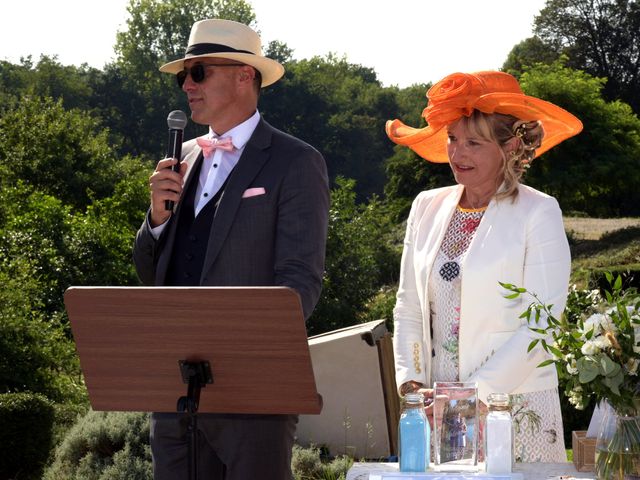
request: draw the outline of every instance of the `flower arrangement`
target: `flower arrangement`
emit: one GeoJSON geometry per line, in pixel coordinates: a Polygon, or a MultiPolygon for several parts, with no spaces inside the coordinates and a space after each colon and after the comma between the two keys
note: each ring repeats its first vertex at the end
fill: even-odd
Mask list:
{"type": "Polygon", "coordinates": [[[596,472],[599,478],[624,478],[625,472],[633,471],[636,476],[640,466],[640,380],[640,294],[633,288],[622,289],[622,277],[605,273],[609,287],[603,296],[599,290],[577,291],[574,286],[569,293],[567,307],[560,319],[553,316],[550,305],[546,305],[533,293],[511,284],[500,283],[509,293],[504,297],[514,299],[526,294],[534,299],[521,316],[529,322],[530,329],[539,335],[528,345],[528,352],[539,345],[550,355],[549,359],[541,363],[540,367],[555,363],[569,401],[576,409],[583,409],[593,398],[597,402],[608,403],[613,409],[616,416],[635,419],[632,423],[627,422],[610,435],[606,443],[597,447],[596,472]]]}
{"type": "Polygon", "coordinates": [[[576,409],[583,409],[592,397],[597,401],[607,400],[618,414],[640,415],[640,296],[635,289],[622,290],[622,278],[605,273],[611,289],[605,292],[604,299],[598,290],[589,291],[580,299],[576,299],[580,294],[574,287],[569,294],[568,306],[561,318],[555,318],[548,305],[544,305],[535,294],[514,285],[501,283],[502,287],[511,292],[505,298],[516,298],[524,294],[530,295],[534,300],[520,317],[529,321],[531,330],[541,335],[529,344],[529,352],[539,343],[552,357],[539,366],[556,363],[559,376],[565,380],[565,392],[576,409]],[[546,319],[546,326],[540,326],[540,319],[546,319]],[[583,311],[574,311],[577,304],[583,311]]]}

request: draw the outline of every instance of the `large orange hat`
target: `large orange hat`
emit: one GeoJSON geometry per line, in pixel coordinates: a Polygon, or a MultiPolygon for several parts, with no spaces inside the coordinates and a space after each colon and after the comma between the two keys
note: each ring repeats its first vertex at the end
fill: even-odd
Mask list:
{"type": "Polygon", "coordinates": [[[409,127],[397,119],[386,123],[386,133],[393,142],[410,148],[423,158],[436,163],[449,163],[447,151],[447,131],[446,127],[463,116],[470,116],[474,109],[487,113],[495,113],[508,114],[525,121],[539,120],[543,125],[544,134],[541,146],[536,150],[536,156],[540,155],[566,139],[579,133],[582,129],[582,122],[569,112],[549,102],[524,94],[515,78],[507,73],[495,71],[484,71],[470,74],[456,73],[449,75],[431,87],[427,92],[428,104],[422,113],[428,125],[423,128],[409,127]]]}

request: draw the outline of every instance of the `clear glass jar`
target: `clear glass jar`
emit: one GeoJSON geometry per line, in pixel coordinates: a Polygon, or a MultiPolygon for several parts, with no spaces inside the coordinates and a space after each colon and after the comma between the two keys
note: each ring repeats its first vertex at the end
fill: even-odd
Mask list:
{"type": "Polygon", "coordinates": [[[404,405],[400,416],[399,425],[399,466],[401,472],[425,472],[429,466],[430,454],[430,427],[424,409],[424,397],[422,393],[408,393],[404,398],[404,405]]]}
{"type": "Polygon", "coordinates": [[[633,415],[624,415],[617,412],[607,401],[600,403],[604,413],[597,437],[595,449],[595,471],[597,480],[623,480],[640,478],[640,416],[633,415]]]}
{"type": "Polygon", "coordinates": [[[508,394],[500,393],[492,393],[487,397],[489,411],[486,418],[486,426],[484,447],[485,453],[485,464],[486,472],[492,474],[506,474],[512,472],[513,462],[514,434],[508,394]]]}

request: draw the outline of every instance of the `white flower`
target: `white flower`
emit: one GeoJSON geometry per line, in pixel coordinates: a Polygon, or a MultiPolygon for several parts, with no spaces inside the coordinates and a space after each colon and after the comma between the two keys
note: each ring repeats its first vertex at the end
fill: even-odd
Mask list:
{"type": "Polygon", "coordinates": [[[595,346],[600,350],[603,350],[607,348],[612,346],[612,343],[609,337],[605,336],[598,336],[594,338],[593,337],[592,341],[595,346]]]}
{"type": "Polygon", "coordinates": [[[640,360],[636,358],[630,358],[625,365],[625,367],[629,373],[629,374],[634,376],[637,375],[638,368],[640,364],[640,360]]]}
{"type": "Polygon", "coordinates": [[[569,363],[568,361],[566,368],[567,368],[567,372],[571,375],[576,375],[578,374],[578,370],[576,366],[576,362],[575,359],[572,359],[569,363]]]}
{"type": "Polygon", "coordinates": [[[582,399],[582,389],[580,386],[576,386],[569,394],[569,396],[568,400],[576,409],[581,410],[585,407],[584,406],[582,399]]]}
{"type": "Polygon", "coordinates": [[[597,343],[591,340],[585,342],[581,348],[581,352],[585,355],[594,355],[600,352],[601,349],[599,347],[597,343]]]}
{"type": "Polygon", "coordinates": [[[602,315],[600,322],[600,327],[602,331],[608,331],[614,333],[618,333],[618,328],[614,321],[611,319],[610,314],[616,310],[612,308],[607,311],[605,315],[602,315]]]}
{"type": "Polygon", "coordinates": [[[595,335],[599,334],[601,330],[601,326],[602,322],[605,317],[602,313],[597,313],[592,315],[583,322],[583,327],[581,333],[582,333],[581,338],[586,341],[586,336],[589,332],[593,331],[594,336],[595,335]]]}

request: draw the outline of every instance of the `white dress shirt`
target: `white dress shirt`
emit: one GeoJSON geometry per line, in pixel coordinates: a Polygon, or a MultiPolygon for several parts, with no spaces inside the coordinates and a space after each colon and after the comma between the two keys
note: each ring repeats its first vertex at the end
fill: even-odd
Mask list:
{"type": "MultiPolygon", "coordinates": [[[[216,149],[203,158],[203,164],[200,170],[194,203],[195,217],[215,195],[225,182],[233,169],[237,164],[247,143],[258,125],[260,118],[260,112],[256,111],[250,118],[221,135],[216,135],[211,128],[206,138],[210,139],[217,138],[231,137],[234,148],[231,152],[221,149],[216,149]]],[[[158,239],[168,222],[162,224],[150,230],[155,239],[158,239]]]]}
{"type": "Polygon", "coordinates": [[[208,155],[204,157],[202,168],[201,168],[194,202],[195,213],[196,217],[212,197],[213,198],[225,182],[233,169],[237,164],[246,144],[253,133],[259,122],[260,116],[257,110],[252,117],[219,136],[215,134],[211,128],[206,138],[211,139],[217,138],[232,137],[232,141],[234,148],[231,152],[221,149],[215,149],[208,155]]]}

